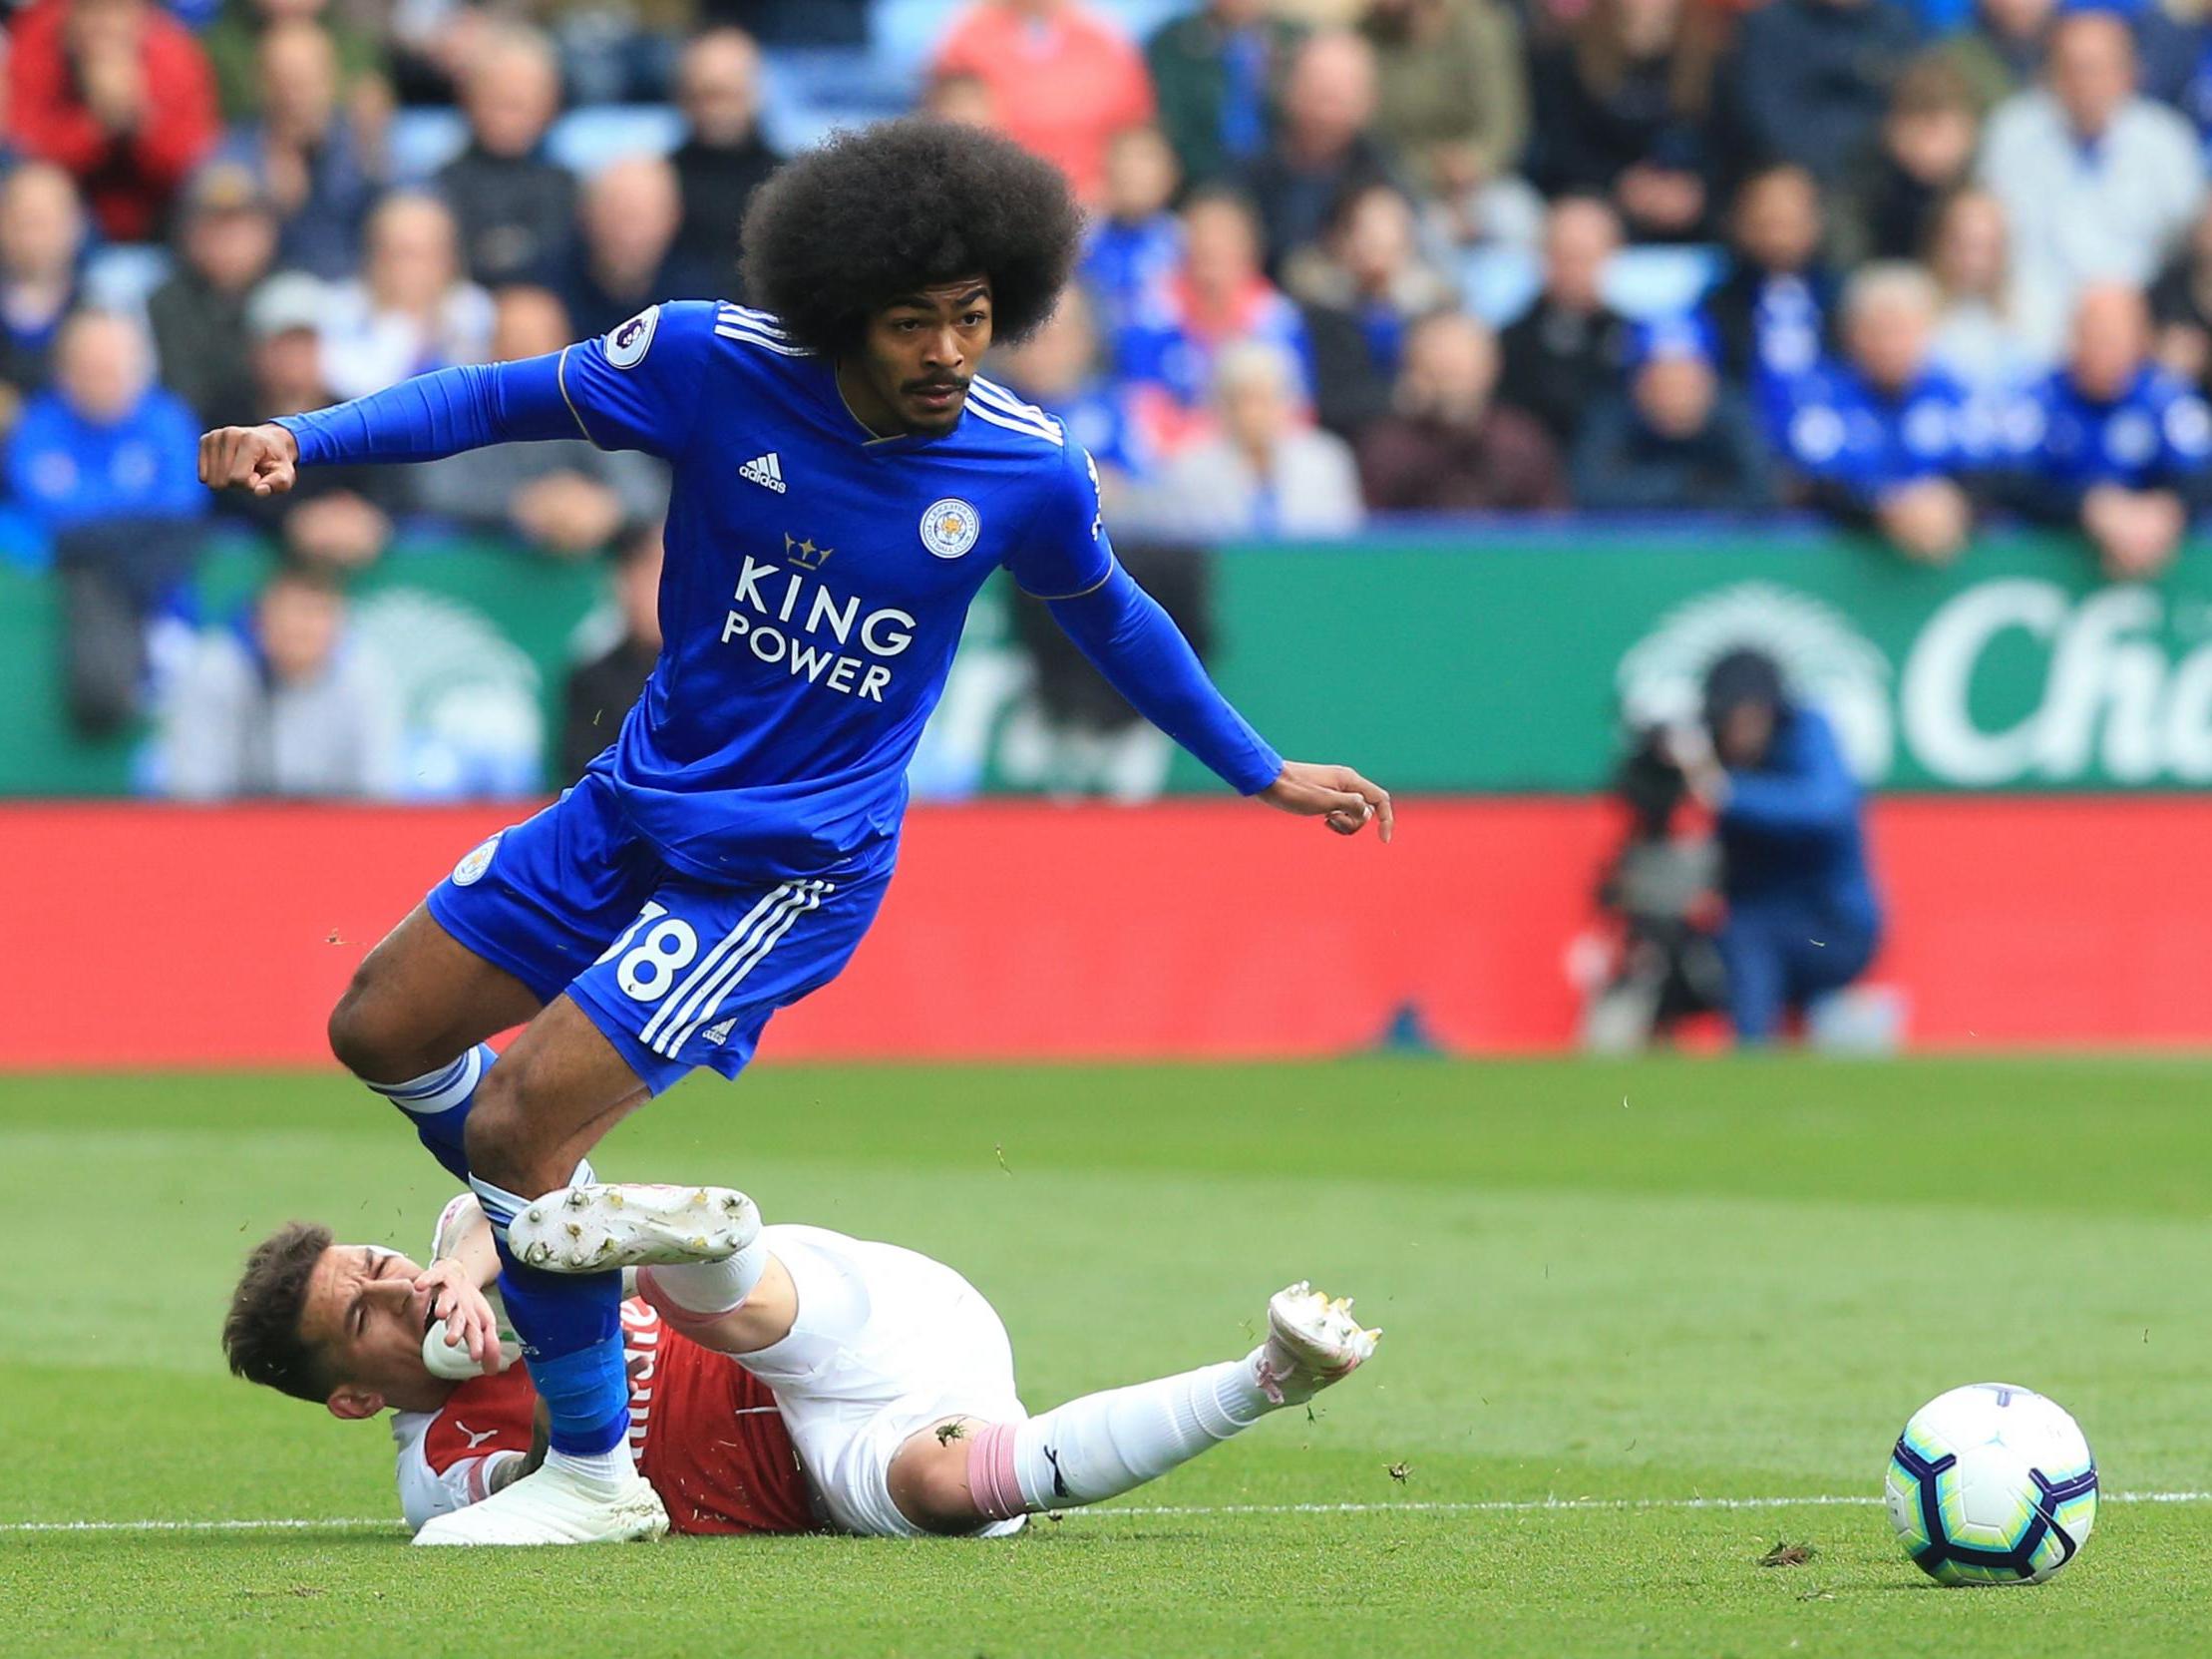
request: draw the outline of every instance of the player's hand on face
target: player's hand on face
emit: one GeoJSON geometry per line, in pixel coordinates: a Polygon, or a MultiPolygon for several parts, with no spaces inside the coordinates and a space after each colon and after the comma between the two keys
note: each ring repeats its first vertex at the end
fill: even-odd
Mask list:
{"type": "Polygon", "coordinates": [[[295,482],[298,457],[297,443],[290,431],[274,423],[248,427],[222,427],[203,434],[199,442],[198,473],[200,481],[211,489],[240,488],[260,497],[288,492],[295,482]]]}
{"type": "Polygon", "coordinates": [[[432,1320],[445,1320],[448,1345],[465,1349],[482,1372],[496,1372],[500,1366],[501,1350],[497,1320],[486,1297],[459,1262],[442,1258],[423,1270],[414,1281],[414,1289],[430,1291],[432,1320]]]}
{"type": "Polygon", "coordinates": [[[1277,808],[1296,815],[1322,818],[1330,829],[1342,835],[1354,835],[1371,820],[1375,822],[1380,839],[1387,844],[1393,834],[1393,809],[1389,793],[1347,766],[1287,761],[1277,779],[1261,793],[1261,798],[1277,808]]]}

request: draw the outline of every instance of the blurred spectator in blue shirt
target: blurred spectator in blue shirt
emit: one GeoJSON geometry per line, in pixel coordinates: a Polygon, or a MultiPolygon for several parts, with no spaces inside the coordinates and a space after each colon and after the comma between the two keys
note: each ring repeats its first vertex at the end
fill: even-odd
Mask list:
{"type": "Polygon", "coordinates": [[[1735,198],[1731,219],[1732,263],[1728,274],[1707,298],[1706,306],[1718,329],[1725,372],[1749,393],[1777,444],[1789,383],[1812,368],[1832,347],[1831,315],[1836,283],[1822,256],[1824,221],[1819,188],[1812,175],[1798,166],[1779,166],[1751,176],[1735,198]]]}
{"type": "Polygon", "coordinates": [[[1155,463],[1120,386],[1102,372],[1090,303],[1080,287],[1069,286],[1052,316],[1032,336],[1005,351],[995,370],[1018,395],[1058,418],[1096,464],[1109,519],[1115,517],[1117,497],[1152,471],[1155,463]]]}
{"type": "Polygon", "coordinates": [[[119,314],[82,310],[65,323],[57,346],[55,385],[28,402],[8,447],[10,489],[40,523],[56,533],[136,515],[165,520],[199,518],[209,499],[196,482],[197,425],[182,400],[153,383],[152,355],[140,326],[119,314]]]}
{"type": "Polygon", "coordinates": [[[80,310],[64,326],[56,349],[55,385],[28,402],[7,446],[6,469],[10,490],[31,518],[49,533],[63,589],[65,697],[73,723],[86,734],[112,734],[136,713],[146,661],[145,623],[186,579],[197,551],[197,524],[210,498],[196,481],[196,424],[180,399],[152,384],[152,350],[140,325],[121,315],[80,310]]]}
{"type": "Polygon", "coordinates": [[[1866,860],[1861,793],[1825,715],[1788,697],[1776,663],[1759,651],[1738,649],[1715,660],[1704,681],[1704,741],[1685,736],[1677,756],[1693,790],[1716,814],[1727,915],[1720,934],[1731,1025],[1740,1043],[1758,1046],[1779,1037],[1786,1018],[1841,990],[1866,972],[1878,947],[1882,917],[1866,860]]]}
{"type": "Polygon", "coordinates": [[[19,163],[0,185],[0,433],[13,423],[25,400],[43,387],[50,376],[52,353],[64,318],[76,303],[87,222],[74,182],[64,170],[45,162],[19,163]]]}
{"type": "Polygon", "coordinates": [[[2084,289],[2076,306],[2069,357],[2032,402],[2021,505],[2035,518],[2078,526],[2096,549],[2104,574],[2116,580],[2141,580],[2161,573],[2176,555],[2192,509],[2203,499],[2207,463],[2212,461],[2212,417],[2202,396],[2151,359],[2148,309],[2139,291],[2122,283],[2096,283],[2084,289]]]}
{"type": "Polygon", "coordinates": [[[604,334],[661,299],[717,297],[730,284],[721,283],[674,246],[683,213],[677,173],[668,160],[640,155],[607,164],[585,186],[579,209],[580,235],[569,260],[563,296],[576,337],[604,334]]]}
{"type": "Polygon", "coordinates": [[[1249,205],[1233,193],[1207,188],[1193,194],[1182,210],[1184,262],[1170,280],[1148,296],[1138,313],[1126,319],[1111,342],[1115,373],[1130,394],[1149,443],[1165,454],[1204,431],[1209,420],[1216,359],[1228,345],[1257,339],[1287,349],[1298,364],[1298,395],[1301,408],[1312,402],[1308,336],[1298,308],[1269,280],[1262,268],[1259,225],[1249,205]]]}
{"type": "Polygon", "coordinates": [[[275,220],[255,173],[241,163],[219,159],[204,165],[185,188],[178,233],[179,264],[149,299],[148,308],[164,385],[185,400],[203,427],[254,423],[267,417],[256,410],[245,314],[250,293],[269,271],[277,240],[275,220]]]}
{"type": "Polygon", "coordinates": [[[1169,207],[1180,182],[1175,155],[1157,127],[1131,128],[1115,136],[1105,152],[1103,210],[1093,218],[1079,267],[1079,277],[1100,304],[1104,328],[1110,336],[1143,312],[1149,298],[1170,284],[1182,258],[1182,226],[1169,207]]]}
{"type": "Polygon", "coordinates": [[[1195,183],[1219,183],[1265,150],[1276,116],[1280,80],[1299,37],[1293,25],[1271,18],[1267,0],[1210,0],[1191,15],[1165,23],[1146,43],[1146,58],[1154,85],[1160,122],[1186,178],[1195,183]]]}
{"type": "Polygon", "coordinates": [[[462,103],[472,136],[466,150],[437,174],[438,187],[451,206],[460,230],[464,266],[474,279],[491,287],[511,281],[545,281],[561,267],[573,230],[576,190],[573,178],[545,154],[545,137],[560,109],[560,76],[554,49],[542,35],[522,28],[501,28],[479,47],[462,84],[462,103]]]}
{"type": "Polygon", "coordinates": [[[1743,17],[1728,80],[1735,120],[1755,159],[1796,164],[1827,183],[1868,145],[1882,119],[1892,85],[1919,42],[1913,17],[1885,0],[1775,0],[1743,17]]]}
{"type": "Polygon", "coordinates": [[[1811,502],[1844,522],[1873,528],[1904,556],[1921,563],[1946,564],[1963,550],[1974,526],[1974,502],[1960,479],[1984,469],[1991,459],[1995,433],[1977,433],[1964,387],[1928,359],[1941,294],[1930,275],[1915,264],[1880,262],[1861,267],[1846,289],[1843,305],[1846,354],[1794,379],[1787,392],[1786,457],[1809,485],[1811,502]]]}
{"type": "Polygon", "coordinates": [[[331,281],[352,275],[360,255],[362,226],[379,187],[340,100],[340,67],[330,34],[319,24],[300,17],[273,21],[259,39],[255,59],[259,85],[260,117],[236,130],[218,154],[250,167],[259,177],[279,221],[277,261],[331,281]]]}
{"type": "Polygon", "coordinates": [[[677,249],[714,283],[711,293],[732,292],[741,249],[739,231],[752,195],[782,161],[759,133],[759,52],[750,36],[733,26],[704,30],[684,47],[677,74],[676,101],[688,124],[684,142],[671,157],[680,185],[683,217],[676,238],[677,249]]]}
{"type": "Polygon", "coordinates": [[[1738,394],[1723,386],[1717,374],[1717,344],[1707,323],[1693,316],[1641,325],[1631,336],[1628,389],[1612,393],[1590,411],[1571,459],[1574,500],[1584,509],[1647,512],[1680,508],[1724,512],[1753,512],[1776,505],[1773,469],[1755,422],[1738,394]]]}

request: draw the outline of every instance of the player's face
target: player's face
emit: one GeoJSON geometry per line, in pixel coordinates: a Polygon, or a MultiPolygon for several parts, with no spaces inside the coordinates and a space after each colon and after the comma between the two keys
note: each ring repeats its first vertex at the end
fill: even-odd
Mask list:
{"type": "Polygon", "coordinates": [[[368,1417],[385,1408],[437,1410],[453,1386],[432,1376],[422,1358],[422,1346],[430,1313],[431,1293],[413,1288],[420,1267],[405,1256],[373,1246],[339,1244],[327,1249],[311,1275],[301,1315],[301,1336],[320,1349],[333,1375],[342,1380],[329,1401],[334,1416],[368,1417]]]}
{"type": "Polygon", "coordinates": [[[964,406],[968,384],[992,339],[991,291],[986,277],[976,276],[922,289],[895,300],[872,317],[858,363],[863,399],[853,400],[856,414],[879,433],[945,433],[955,427],[964,406]]]}

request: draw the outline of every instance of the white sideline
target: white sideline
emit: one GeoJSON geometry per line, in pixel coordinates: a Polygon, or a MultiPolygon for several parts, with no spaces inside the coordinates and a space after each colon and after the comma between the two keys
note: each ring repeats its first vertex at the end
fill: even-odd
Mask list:
{"type": "MultiPolygon", "coordinates": [[[[1555,1511],[1747,1510],[1879,1505],[1884,1499],[1872,1494],[1831,1494],[1789,1497],[1702,1497],[1627,1499],[1588,1497],[1501,1500],[1196,1505],[1124,1505],[1062,1511],[1063,1517],[1098,1516],[1199,1517],[1221,1515],[1306,1515],[1390,1513],[1529,1513],[1555,1511]]],[[[60,1533],[397,1530],[400,1523],[389,1516],[343,1518],[156,1519],[0,1522],[0,1534],[60,1533]]],[[[2212,1501],[2212,1490],[2101,1492],[2102,1502],[2129,1504],[2187,1504],[2212,1501]]]]}

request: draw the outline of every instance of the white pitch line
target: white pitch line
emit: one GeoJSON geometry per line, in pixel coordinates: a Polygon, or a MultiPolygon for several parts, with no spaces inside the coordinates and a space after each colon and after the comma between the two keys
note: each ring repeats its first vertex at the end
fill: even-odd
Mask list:
{"type": "MultiPolygon", "coordinates": [[[[1199,1517],[1229,1515],[1356,1515],[1390,1513],[1537,1513],[1559,1511],[1770,1510],[1803,1507],[1875,1507],[1885,1500],[1872,1494],[1820,1494],[1803,1496],[1647,1498],[1641,1499],[1588,1497],[1500,1500],[1195,1505],[1127,1505],[1058,1511],[1063,1517],[1199,1517]]],[[[400,1523],[389,1517],[344,1518],[155,1519],[0,1522],[0,1534],[62,1533],[396,1530],[400,1523]]],[[[2212,1501],[2212,1490],[2103,1491],[2099,1501],[2124,1504],[2189,1504],[2212,1501]]]]}
{"type": "Polygon", "coordinates": [[[18,1534],[57,1533],[280,1531],[314,1531],[371,1528],[393,1529],[401,1524],[389,1516],[363,1518],[175,1519],[83,1520],[72,1521],[0,1523],[0,1533],[18,1534]]]}

